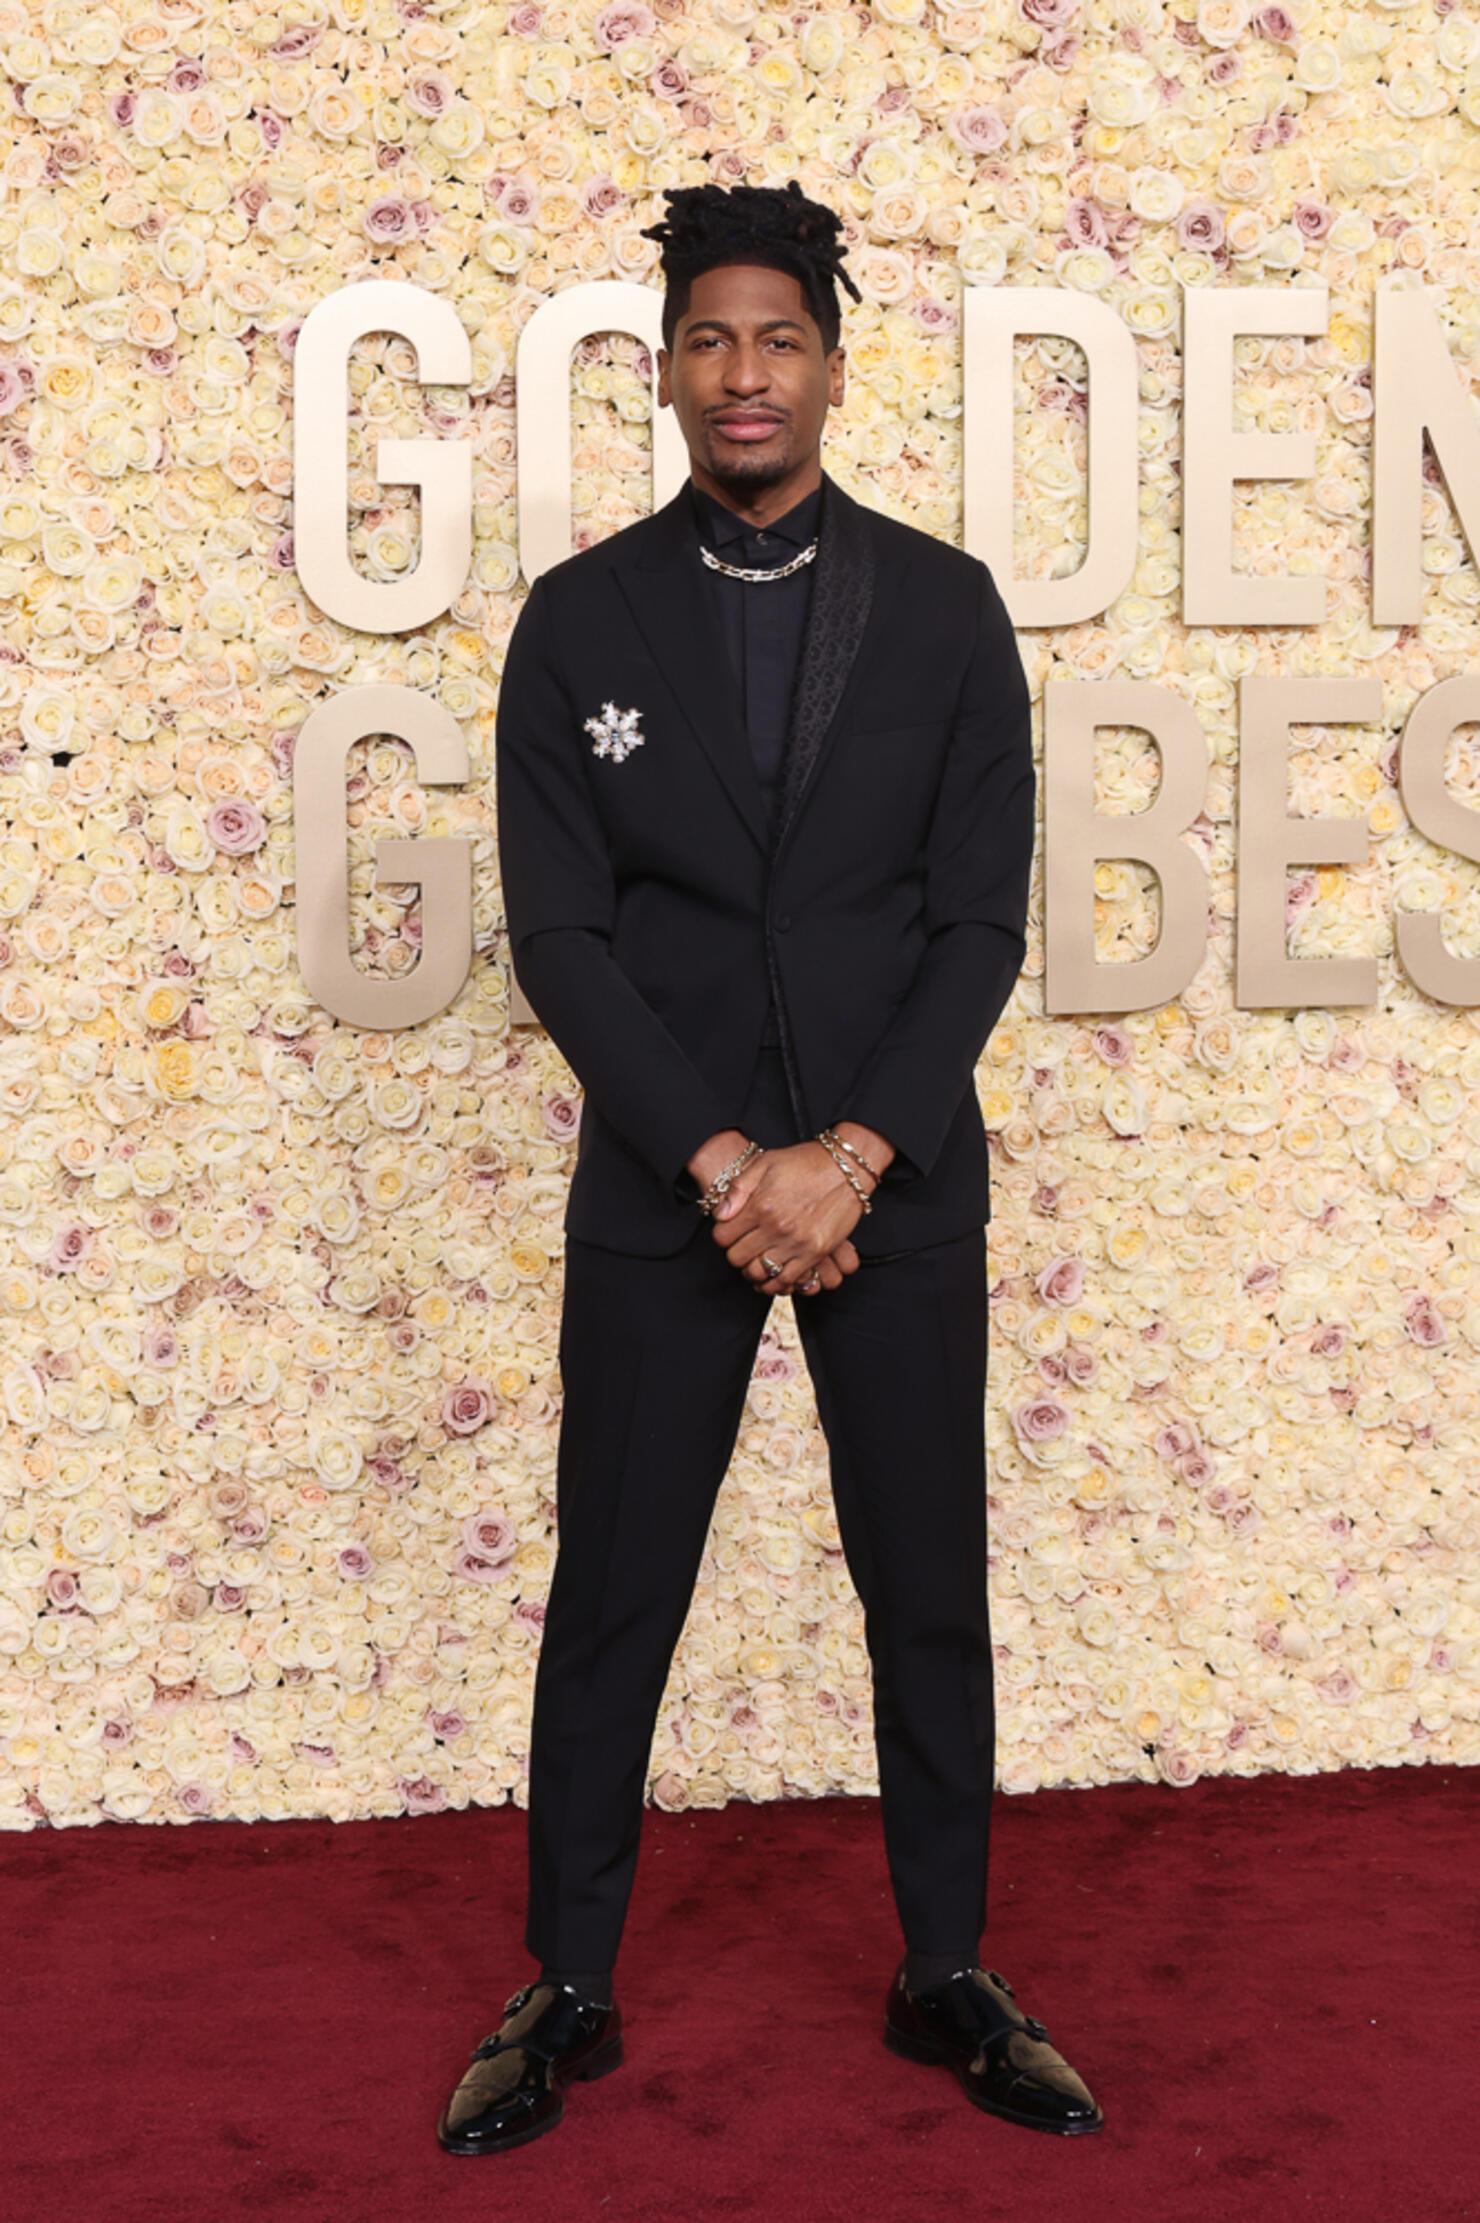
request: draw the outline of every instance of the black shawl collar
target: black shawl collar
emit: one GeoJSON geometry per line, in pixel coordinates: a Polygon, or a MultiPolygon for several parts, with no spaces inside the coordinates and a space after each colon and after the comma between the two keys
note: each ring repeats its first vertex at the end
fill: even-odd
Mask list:
{"type": "Polygon", "coordinates": [[[633,559],[615,562],[616,575],[647,645],[744,822],[763,851],[777,853],[793,826],[837,731],[837,716],[863,641],[874,597],[875,563],[869,512],[824,473],[818,551],[806,630],[791,707],[774,843],[734,691],[726,682],[726,656],[701,564],[697,559],[691,499],[687,485],[645,524],[633,530],[633,559]]]}

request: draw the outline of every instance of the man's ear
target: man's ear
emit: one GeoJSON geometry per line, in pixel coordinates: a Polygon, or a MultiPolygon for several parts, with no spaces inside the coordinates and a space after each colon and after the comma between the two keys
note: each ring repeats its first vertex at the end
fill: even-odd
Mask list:
{"type": "Polygon", "coordinates": [[[830,352],[828,359],[829,389],[829,406],[838,406],[844,401],[846,362],[844,349],[840,346],[830,352]]]}
{"type": "Polygon", "coordinates": [[[666,348],[659,348],[656,359],[658,374],[656,399],[659,406],[671,406],[670,374],[671,370],[671,358],[666,348]]]}

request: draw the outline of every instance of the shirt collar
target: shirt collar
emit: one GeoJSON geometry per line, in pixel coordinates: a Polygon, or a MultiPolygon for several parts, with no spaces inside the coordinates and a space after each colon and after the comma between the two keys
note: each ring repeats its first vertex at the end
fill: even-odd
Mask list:
{"type": "Polygon", "coordinates": [[[783,541],[797,548],[805,547],[816,535],[822,490],[819,485],[781,517],[764,527],[765,543],[760,542],[758,529],[690,481],[690,488],[700,532],[714,548],[741,544],[748,555],[753,552],[764,558],[773,542],[783,541]]]}

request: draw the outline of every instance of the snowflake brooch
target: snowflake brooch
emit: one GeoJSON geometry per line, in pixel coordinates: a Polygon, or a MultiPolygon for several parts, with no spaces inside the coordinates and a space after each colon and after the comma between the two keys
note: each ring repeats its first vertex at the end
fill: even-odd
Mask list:
{"type": "Polygon", "coordinates": [[[621,762],[634,749],[643,744],[644,737],[639,728],[639,712],[635,709],[619,711],[610,700],[603,704],[601,716],[585,720],[585,731],[593,737],[594,754],[621,762]]]}

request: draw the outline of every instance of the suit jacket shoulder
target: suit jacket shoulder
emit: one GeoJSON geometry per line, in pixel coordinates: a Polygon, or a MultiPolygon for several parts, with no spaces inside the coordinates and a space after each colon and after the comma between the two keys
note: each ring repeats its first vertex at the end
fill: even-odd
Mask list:
{"type": "Polygon", "coordinates": [[[984,573],[989,569],[981,560],[913,524],[893,518],[854,497],[848,497],[868,520],[878,552],[909,568],[934,591],[939,590],[976,597],[980,592],[984,573]]]}

